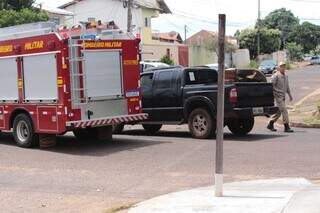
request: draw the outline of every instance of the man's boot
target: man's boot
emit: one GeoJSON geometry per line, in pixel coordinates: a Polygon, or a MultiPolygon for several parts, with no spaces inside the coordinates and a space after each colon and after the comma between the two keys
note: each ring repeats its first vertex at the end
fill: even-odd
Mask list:
{"type": "Polygon", "coordinates": [[[270,121],[267,127],[268,130],[269,128],[269,130],[274,132],[278,130],[274,128],[274,121],[270,121]]]}
{"type": "Polygon", "coordinates": [[[284,128],[284,132],[290,133],[295,132],[290,128],[289,124],[284,124],[285,130],[284,128]]]}

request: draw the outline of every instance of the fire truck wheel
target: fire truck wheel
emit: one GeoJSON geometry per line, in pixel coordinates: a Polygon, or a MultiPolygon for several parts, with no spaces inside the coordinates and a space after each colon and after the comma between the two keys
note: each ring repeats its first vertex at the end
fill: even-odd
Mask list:
{"type": "Polygon", "coordinates": [[[121,134],[124,128],[124,124],[117,124],[112,126],[112,130],[113,134],[121,134]]]}
{"type": "Polygon", "coordinates": [[[34,131],[32,119],[27,115],[25,114],[18,114],[14,120],[13,127],[13,132],[14,138],[18,146],[25,148],[30,148],[35,146],[38,145],[39,141],[39,136],[34,131]]]}

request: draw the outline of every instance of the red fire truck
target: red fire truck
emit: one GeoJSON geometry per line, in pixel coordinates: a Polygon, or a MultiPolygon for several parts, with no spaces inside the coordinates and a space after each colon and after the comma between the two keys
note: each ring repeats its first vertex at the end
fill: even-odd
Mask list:
{"type": "Polygon", "coordinates": [[[58,31],[51,23],[36,23],[0,29],[0,131],[8,131],[12,129],[15,140],[20,147],[32,147],[43,141],[53,141],[48,139],[58,135],[62,135],[69,131],[73,131],[76,137],[81,139],[88,138],[112,138],[112,125],[125,122],[139,121],[146,119],[147,115],[142,113],[141,108],[139,53],[139,40],[129,34],[116,30],[107,30],[98,34],[87,34],[84,29],[58,31]]]}

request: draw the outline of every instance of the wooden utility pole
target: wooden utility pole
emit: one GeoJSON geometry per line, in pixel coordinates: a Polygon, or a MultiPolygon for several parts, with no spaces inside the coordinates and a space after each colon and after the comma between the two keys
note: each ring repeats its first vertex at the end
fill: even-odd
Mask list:
{"type": "Polygon", "coordinates": [[[131,32],[132,28],[132,12],[133,0],[129,0],[127,1],[128,5],[128,9],[127,24],[127,32],[131,32]]]}
{"type": "Polygon", "coordinates": [[[225,38],[226,14],[219,14],[219,35],[218,39],[219,45],[218,50],[219,48],[218,57],[218,89],[217,112],[217,124],[216,147],[216,158],[215,163],[216,161],[215,172],[215,197],[223,197],[223,148],[224,134],[223,130],[224,126],[224,110],[225,88],[225,70],[224,72],[225,66],[225,38]]]}

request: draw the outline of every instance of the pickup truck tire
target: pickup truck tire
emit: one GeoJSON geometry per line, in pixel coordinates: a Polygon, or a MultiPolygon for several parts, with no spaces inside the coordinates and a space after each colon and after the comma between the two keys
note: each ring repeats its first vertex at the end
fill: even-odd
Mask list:
{"type": "Polygon", "coordinates": [[[199,139],[205,139],[209,138],[215,133],[216,129],[216,124],[214,120],[210,114],[206,109],[202,108],[196,108],[191,112],[189,116],[188,121],[189,130],[193,137],[199,139]]]}
{"type": "Polygon", "coordinates": [[[116,124],[112,126],[112,130],[113,134],[121,134],[124,128],[124,124],[116,124]]]}
{"type": "Polygon", "coordinates": [[[253,118],[241,119],[234,119],[230,121],[227,125],[229,129],[234,135],[239,136],[244,136],[248,134],[253,128],[254,124],[254,118],[252,117],[253,118]]]}
{"type": "Polygon", "coordinates": [[[13,127],[13,135],[16,142],[19,147],[28,148],[34,147],[35,146],[39,144],[39,135],[35,133],[32,120],[27,114],[18,114],[14,120],[13,127]]]}
{"type": "Polygon", "coordinates": [[[153,134],[157,132],[162,128],[162,124],[144,124],[142,125],[146,132],[153,134]]]}

